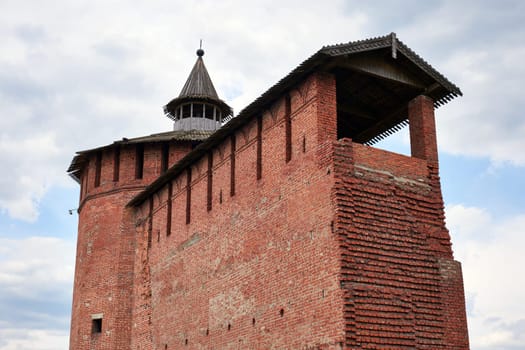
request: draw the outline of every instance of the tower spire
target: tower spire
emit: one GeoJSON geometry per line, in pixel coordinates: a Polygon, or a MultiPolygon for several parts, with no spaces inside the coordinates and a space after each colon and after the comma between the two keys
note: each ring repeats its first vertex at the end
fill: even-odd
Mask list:
{"type": "Polygon", "coordinates": [[[173,99],[164,107],[164,111],[167,117],[174,120],[174,130],[213,130],[217,129],[221,126],[223,119],[230,117],[233,113],[232,108],[219,98],[203,60],[204,52],[201,38],[199,48],[196,52],[198,57],[178,97],[173,99]]]}

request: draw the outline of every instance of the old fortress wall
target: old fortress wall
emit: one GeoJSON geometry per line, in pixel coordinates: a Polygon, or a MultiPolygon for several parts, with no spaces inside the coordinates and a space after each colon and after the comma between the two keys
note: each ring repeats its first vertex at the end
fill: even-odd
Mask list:
{"type": "MultiPolygon", "coordinates": [[[[328,163],[321,163],[318,154],[331,140],[319,144],[319,121],[317,116],[323,96],[331,92],[318,87],[329,77],[313,76],[288,95],[277,101],[274,105],[215,148],[142,204],[138,211],[139,230],[146,243],[151,236],[149,251],[147,243],[141,246],[143,259],[135,265],[136,279],[135,283],[144,299],[136,300],[135,311],[144,303],[150,303],[148,312],[137,312],[133,322],[149,327],[143,317],[150,317],[153,324],[151,338],[155,343],[173,346],[189,345],[227,349],[259,344],[260,348],[318,346],[321,338],[326,346],[337,348],[343,344],[343,310],[340,304],[342,297],[339,282],[338,244],[332,232],[334,207],[331,202],[332,172],[328,163]],[[287,146],[287,130],[291,125],[291,132],[287,146]],[[292,152],[287,162],[287,148],[292,152]]],[[[335,94],[331,99],[335,109],[335,94]]],[[[138,327],[137,333],[146,333],[138,327]]]]}
{"type": "MultiPolygon", "coordinates": [[[[434,115],[435,104],[461,91],[443,78],[392,35],[322,49],[255,101],[246,110],[219,130],[178,130],[136,138],[77,153],[68,171],[80,184],[79,225],[70,342],[70,349],[383,349],[469,349],[461,265],[453,257],[450,235],[445,225],[444,206],[441,192],[434,115]],[[383,136],[401,125],[409,125],[411,157],[364,145],[368,141],[383,136]]],[[[187,101],[196,86],[206,85],[214,102],[214,114],[227,105],[216,97],[202,60],[203,50],[199,50],[196,64],[180,97],[172,100],[174,124],[192,118],[202,100],[187,101]]]]}

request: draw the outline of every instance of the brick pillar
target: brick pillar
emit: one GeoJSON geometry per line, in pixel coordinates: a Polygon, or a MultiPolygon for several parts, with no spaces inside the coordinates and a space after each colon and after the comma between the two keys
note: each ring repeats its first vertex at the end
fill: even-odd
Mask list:
{"type": "Polygon", "coordinates": [[[411,153],[412,157],[414,157],[426,160],[437,168],[438,158],[435,122],[433,100],[429,97],[423,95],[419,95],[408,103],[408,114],[410,129],[411,153]]]}
{"type": "Polygon", "coordinates": [[[318,129],[318,143],[320,144],[326,141],[332,142],[336,140],[337,136],[337,112],[336,89],[336,82],[334,74],[322,73],[316,73],[316,80],[317,107],[318,129]]]}
{"type": "Polygon", "coordinates": [[[336,89],[336,82],[334,74],[324,73],[316,73],[314,77],[315,85],[316,102],[317,124],[317,154],[320,166],[325,166],[331,163],[332,149],[333,143],[337,138],[337,112],[336,89]]]}

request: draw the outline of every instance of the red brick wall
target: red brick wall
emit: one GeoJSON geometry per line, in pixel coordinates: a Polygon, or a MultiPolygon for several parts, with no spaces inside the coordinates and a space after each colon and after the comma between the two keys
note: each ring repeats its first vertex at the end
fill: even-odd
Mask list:
{"type": "Polygon", "coordinates": [[[313,348],[468,349],[464,299],[460,265],[453,260],[449,235],[445,225],[437,163],[433,109],[425,97],[416,99],[409,108],[414,157],[409,157],[342,140],[336,142],[336,114],[335,85],[332,75],[317,74],[291,92],[291,161],[286,160],[287,139],[285,96],[262,114],[262,178],[257,180],[257,118],[235,133],[235,195],[231,196],[231,137],[212,151],[213,174],[208,174],[208,156],[192,165],[190,191],[187,186],[189,172],[183,172],[173,180],[172,217],[167,217],[168,186],[156,193],[137,210],[138,236],[143,238],[135,263],[135,296],[133,308],[132,349],[228,348],[313,348]],[[207,206],[209,177],[213,180],[211,210],[207,206]],[[171,235],[166,234],[167,220],[171,220],[171,235]],[[426,130],[431,134],[419,139],[426,130]],[[188,205],[190,221],[187,225],[188,205]]]}
{"type": "Polygon", "coordinates": [[[437,164],[438,160],[437,141],[434,114],[433,100],[427,96],[421,95],[409,102],[408,106],[411,146],[411,153],[413,157],[424,159],[437,164]]]}
{"type": "Polygon", "coordinates": [[[123,209],[128,201],[140,191],[129,190],[108,195],[103,195],[86,200],[79,214],[79,228],[72,315],[70,349],[126,349],[125,345],[116,342],[125,330],[119,323],[118,316],[127,310],[118,310],[130,295],[130,291],[123,286],[127,276],[122,275],[131,272],[131,267],[127,272],[124,265],[129,259],[129,251],[131,247],[125,246],[126,242],[133,244],[133,231],[123,230],[122,223],[123,209]],[[102,333],[97,335],[91,335],[91,314],[103,313],[102,333]]]}
{"type": "Polygon", "coordinates": [[[422,183],[427,183],[429,174],[426,161],[419,159],[387,151],[356,143],[352,143],[353,160],[357,168],[361,168],[366,171],[368,169],[374,169],[386,176],[391,176],[392,179],[396,178],[405,181],[414,181],[422,183]]]}
{"type": "MultiPolygon", "coordinates": [[[[114,183],[111,147],[103,152],[99,186],[95,186],[95,152],[83,173],[70,349],[339,349],[409,349],[468,349],[464,297],[460,265],[453,260],[449,234],[445,226],[437,160],[432,100],[421,96],[408,104],[413,158],[353,143],[347,139],[336,141],[337,104],[334,77],[327,73],[315,74],[287,93],[291,102],[291,124],[286,125],[286,95],[282,97],[211,151],[212,167],[210,175],[208,154],[172,180],[171,218],[167,211],[168,185],[150,196],[140,207],[125,209],[126,202],[160,174],[161,144],[144,144],[144,179],[135,180],[135,145],[121,147],[119,181],[114,183]],[[102,334],[92,337],[90,314],[104,313],[102,334]],[[262,150],[258,153],[257,118],[262,118],[262,150]],[[236,160],[233,182],[231,160],[236,160]],[[167,235],[168,219],[172,232],[167,235]]],[[[191,150],[188,142],[170,146],[170,166],[191,150]]]]}
{"type": "MultiPolygon", "coordinates": [[[[114,148],[103,149],[102,153],[99,186],[95,186],[96,162],[97,152],[89,153],[89,162],[81,177],[81,200],[79,208],[79,222],[76,265],[70,339],[70,349],[129,349],[130,341],[132,287],[135,252],[134,220],[125,205],[160,173],[161,148],[159,144],[145,145],[144,160],[144,176],[142,180],[135,179],[135,144],[121,147],[118,183],[113,181],[114,163],[114,148]],[[103,313],[102,334],[91,335],[91,315],[103,313]]],[[[174,163],[190,150],[190,143],[172,143],[170,150],[170,164],[174,163]]]]}
{"type": "Polygon", "coordinates": [[[334,164],[335,178],[334,199],[336,206],[335,230],[339,237],[342,262],[342,284],[345,296],[346,344],[347,348],[374,349],[380,348],[397,349],[468,349],[464,297],[459,263],[453,260],[449,237],[443,221],[441,195],[428,169],[425,176],[423,167],[428,162],[354,144],[346,138],[337,142],[334,149],[334,164]]]}
{"type": "MultiPolygon", "coordinates": [[[[262,148],[262,178],[257,180],[256,119],[236,133],[235,172],[235,195],[230,197],[230,138],[213,151],[212,210],[207,210],[207,177],[208,161],[206,156],[192,166],[191,201],[191,222],[186,225],[186,172],[173,180],[172,234],[166,235],[166,188],[153,196],[152,245],[148,252],[147,245],[142,245],[141,264],[136,265],[136,271],[146,271],[141,285],[146,286],[135,303],[134,327],[133,349],[146,348],[150,336],[153,348],[170,349],[190,348],[236,349],[241,348],[307,348],[340,349],[344,341],[342,295],[339,283],[340,268],[336,237],[332,234],[333,207],[330,196],[334,176],[328,168],[319,168],[318,157],[319,126],[317,122],[317,112],[325,90],[316,90],[327,77],[313,76],[302,86],[291,91],[291,160],[287,163],[285,157],[285,98],[281,99],[263,113],[262,148]],[[151,298],[149,298],[147,277],[151,277],[151,298]],[[151,326],[147,320],[150,316],[145,310],[151,311],[151,326]]],[[[140,233],[149,228],[149,203],[145,202],[138,211],[140,233]]]]}

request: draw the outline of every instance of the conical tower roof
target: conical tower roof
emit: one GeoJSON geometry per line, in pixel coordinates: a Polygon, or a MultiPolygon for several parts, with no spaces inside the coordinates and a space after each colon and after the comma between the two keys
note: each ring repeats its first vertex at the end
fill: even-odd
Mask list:
{"type": "MultiPolygon", "coordinates": [[[[196,51],[198,57],[193,67],[188,78],[181,91],[178,97],[170,101],[164,108],[165,114],[171,119],[177,122],[188,117],[192,119],[202,117],[193,113],[193,107],[187,107],[194,104],[197,106],[204,104],[208,107],[208,112],[213,108],[215,114],[220,114],[220,121],[229,117],[233,114],[232,108],[219,98],[203,60],[204,51],[200,49],[196,51]],[[190,112],[190,114],[184,112],[184,106],[186,106],[190,112]]],[[[195,129],[195,123],[192,123],[192,128],[195,129]]]]}
{"type": "MultiPolygon", "coordinates": [[[[183,88],[179,95],[179,98],[184,97],[202,97],[219,100],[219,98],[209,75],[201,55],[199,55],[196,62],[183,88]]],[[[202,51],[201,49],[198,54],[202,51]]]]}

